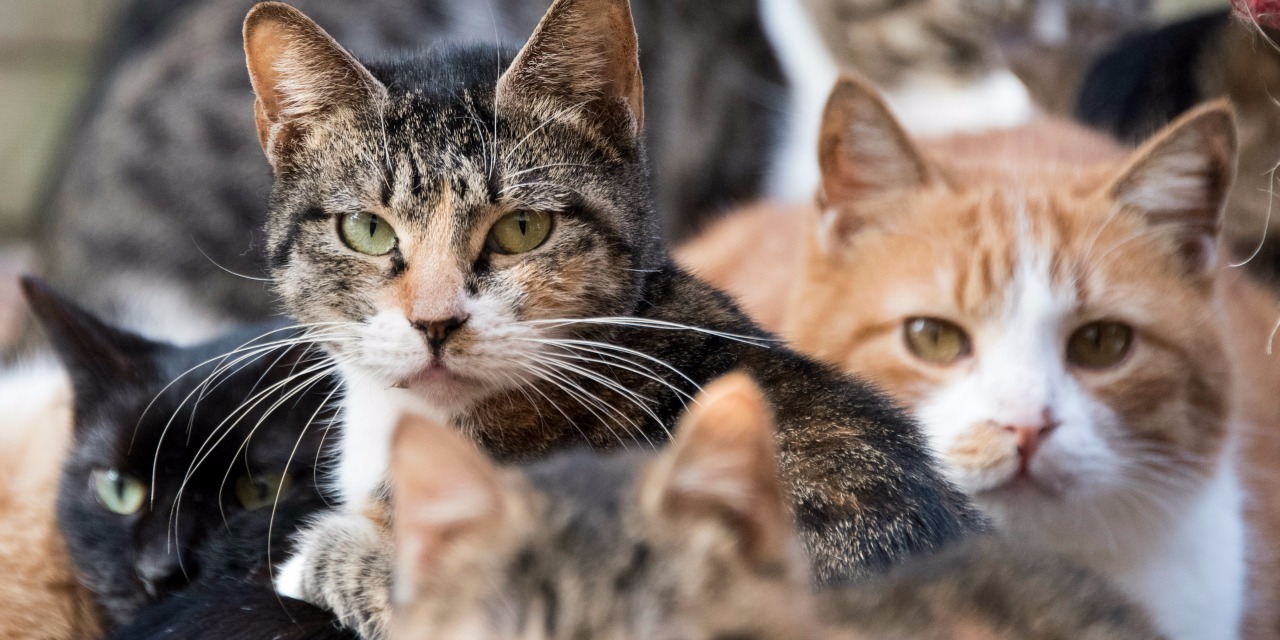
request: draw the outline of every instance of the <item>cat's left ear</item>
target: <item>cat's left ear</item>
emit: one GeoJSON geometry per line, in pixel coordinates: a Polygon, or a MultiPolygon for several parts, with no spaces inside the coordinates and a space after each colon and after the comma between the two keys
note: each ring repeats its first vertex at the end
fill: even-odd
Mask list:
{"type": "Polygon", "coordinates": [[[546,117],[561,117],[569,111],[579,110],[595,123],[619,127],[632,137],[638,136],[643,126],[643,85],[639,63],[637,38],[628,0],[555,0],[497,85],[498,102],[520,99],[542,105],[549,110],[546,117]]]}
{"type": "Polygon", "coordinates": [[[711,383],[700,393],[679,424],[673,443],[645,474],[640,495],[646,510],[659,518],[710,522],[730,533],[749,562],[758,567],[775,567],[788,561],[792,548],[792,520],[779,480],[775,425],[770,407],[759,386],[745,373],[732,373],[711,383]]]}
{"type": "Polygon", "coordinates": [[[1197,108],[1179,118],[1134,153],[1118,179],[1109,185],[1107,195],[1115,204],[1142,212],[1151,224],[1174,233],[1191,272],[1203,273],[1215,263],[1216,242],[1222,216],[1234,177],[1238,144],[1233,110],[1226,101],[1216,101],[1197,108]]]}
{"type": "Polygon", "coordinates": [[[255,116],[260,143],[277,173],[286,165],[292,148],[307,131],[338,110],[369,108],[387,95],[386,88],[350,53],[313,21],[295,8],[279,2],[263,2],[254,6],[247,15],[243,27],[244,46],[251,83],[256,96],[255,116]]]}

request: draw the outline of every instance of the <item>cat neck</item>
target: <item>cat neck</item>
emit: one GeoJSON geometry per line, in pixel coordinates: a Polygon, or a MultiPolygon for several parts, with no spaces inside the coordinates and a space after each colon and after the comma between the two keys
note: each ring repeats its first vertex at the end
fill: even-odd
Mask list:
{"type": "Polygon", "coordinates": [[[1181,640],[1233,637],[1225,631],[1239,628],[1244,612],[1247,571],[1246,548],[1246,524],[1243,512],[1244,493],[1230,452],[1225,452],[1219,465],[1197,490],[1188,492],[1180,505],[1137,498],[1094,509],[1074,510],[1061,507],[1031,514],[1020,508],[1017,520],[1006,517],[1001,508],[978,501],[1015,540],[1034,540],[1103,574],[1147,609],[1169,637],[1181,640]]]}

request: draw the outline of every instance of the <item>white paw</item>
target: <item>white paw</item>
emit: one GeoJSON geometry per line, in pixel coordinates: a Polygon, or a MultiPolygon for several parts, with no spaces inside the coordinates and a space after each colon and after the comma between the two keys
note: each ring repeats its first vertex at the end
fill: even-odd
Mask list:
{"type": "Polygon", "coordinates": [[[284,563],[275,568],[274,582],[275,590],[279,595],[301,600],[306,600],[303,593],[303,578],[306,561],[305,554],[297,553],[284,563]]]}

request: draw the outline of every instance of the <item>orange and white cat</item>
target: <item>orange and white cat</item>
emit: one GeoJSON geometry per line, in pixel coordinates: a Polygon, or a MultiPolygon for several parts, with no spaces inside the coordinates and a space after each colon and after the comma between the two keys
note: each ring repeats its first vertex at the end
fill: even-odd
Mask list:
{"type": "MultiPolygon", "coordinates": [[[[876,381],[916,415],[950,476],[1014,539],[1064,552],[1106,574],[1151,612],[1164,632],[1179,640],[1239,637],[1248,608],[1251,625],[1275,635],[1267,547],[1275,527],[1246,517],[1248,495],[1238,454],[1246,448],[1252,459],[1277,451],[1275,408],[1260,407],[1280,390],[1280,361],[1266,359],[1266,313],[1280,316],[1275,304],[1232,272],[1216,256],[1217,231],[1233,173],[1237,142],[1230,108],[1220,102],[1196,109],[1132,152],[1072,124],[1043,120],[1014,130],[948,139],[917,148],[872,89],[842,79],[827,104],[819,152],[823,181],[818,211],[802,212],[762,208],[727,220],[684,248],[680,258],[695,271],[742,297],[746,307],[804,351],[876,381]],[[1253,408],[1242,408],[1246,386],[1232,386],[1232,377],[1257,385],[1272,381],[1270,396],[1255,394],[1253,408]]],[[[1277,517],[1263,501],[1250,514],[1277,517]]],[[[1256,473],[1247,477],[1262,483],[1275,474],[1256,473]]]]}

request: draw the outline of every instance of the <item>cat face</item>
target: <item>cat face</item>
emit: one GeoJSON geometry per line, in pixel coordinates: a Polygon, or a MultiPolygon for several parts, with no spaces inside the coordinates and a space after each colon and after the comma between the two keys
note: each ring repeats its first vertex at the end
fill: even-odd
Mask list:
{"type": "Polygon", "coordinates": [[[829,102],[822,153],[827,209],[808,259],[800,298],[807,303],[788,329],[800,348],[868,376],[912,408],[952,478],[1003,521],[1030,509],[1029,521],[1064,512],[1073,521],[1105,513],[1119,522],[1136,512],[1163,512],[1213,470],[1225,436],[1225,367],[1216,331],[1212,276],[1214,233],[1233,165],[1234,133],[1229,110],[1217,105],[1192,113],[1128,158],[1076,129],[1018,132],[966,149],[953,161],[927,159],[916,150],[870,91],[846,80],[829,102]]]}
{"type": "Polygon", "coordinates": [[[335,337],[328,345],[349,371],[391,386],[409,387],[450,413],[462,411],[479,399],[534,376],[532,355],[545,347],[540,338],[564,332],[555,320],[627,314],[635,306],[641,274],[658,256],[639,135],[642,112],[634,30],[626,3],[613,0],[562,0],[551,8],[532,39],[513,59],[500,49],[441,49],[408,63],[363,66],[299,11],[277,3],[258,4],[245,21],[246,52],[256,94],[260,138],[276,173],[269,225],[270,258],[276,287],[292,315],[306,322],[333,323],[335,337]]]}
{"type": "Polygon", "coordinates": [[[687,640],[731,637],[802,638],[808,609],[804,558],[791,534],[791,521],[778,484],[773,427],[763,395],[746,376],[736,374],[709,385],[679,429],[674,445],[660,456],[564,454],[518,470],[500,470],[445,426],[411,418],[401,424],[393,450],[397,551],[395,637],[404,640],[423,638],[666,638],[687,640]]]}
{"type": "MultiPolygon", "coordinates": [[[[145,605],[160,600],[205,574],[199,552],[214,539],[231,535],[245,548],[236,554],[266,557],[268,529],[273,517],[277,542],[295,526],[298,514],[320,506],[315,470],[328,416],[322,406],[331,389],[328,382],[305,374],[294,384],[285,382],[290,376],[310,370],[300,348],[249,350],[223,357],[272,328],[253,327],[200,346],[180,347],[154,342],[106,325],[43,286],[29,281],[25,286],[28,299],[72,378],[75,397],[75,439],[63,470],[57,516],[79,579],[94,593],[112,625],[126,622],[145,605]]],[[[290,333],[274,332],[257,344],[290,337],[290,333]]],[[[235,561],[222,557],[220,564],[233,565],[235,561]]],[[[226,566],[211,571],[224,574],[226,566]]]]}

